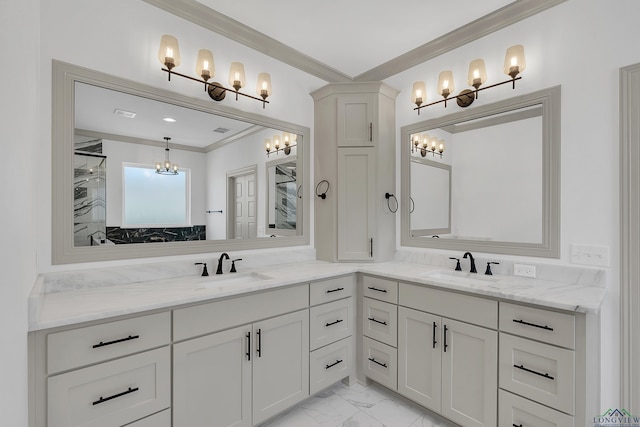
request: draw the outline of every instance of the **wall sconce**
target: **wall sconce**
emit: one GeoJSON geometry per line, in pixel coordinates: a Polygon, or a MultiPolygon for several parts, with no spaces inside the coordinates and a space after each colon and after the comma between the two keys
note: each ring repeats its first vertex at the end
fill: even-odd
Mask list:
{"type": "Polygon", "coordinates": [[[433,137],[426,133],[421,134],[414,134],[410,142],[411,144],[411,153],[419,153],[423,158],[430,152],[432,156],[439,155],[441,159],[445,150],[445,144],[444,140],[433,137]]]}
{"type": "Polygon", "coordinates": [[[453,73],[450,71],[443,71],[439,74],[437,93],[443,97],[442,99],[425,105],[426,97],[426,87],[424,82],[420,81],[414,83],[411,96],[411,102],[417,106],[414,108],[420,115],[420,109],[443,102],[446,109],[448,99],[455,98],[457,103],[460,107],[467,107],[472,104],[474,100],[478,98],[478,93],[482,90],[484,90],[511,82],[514,90],[516,80],[522,79],[518,75],[522,73],[526,67],[526,63],[524,55],[524,49],[522,45],[515,45],[507,49],[504,66],[504,73],[510,77],[510,79],[485,87],[481,87],[487,80],[487,73],[483,59],[475,59],[470,63],[468,75],[468,84],[475,89],[463,89],[458,95],[452,96],[454,89],[453,73]]]}
{"type": "Polygon", "coordinates": [[[282,136],[278,135],[274,135],[272,139],[265,139],[265,150],[268,157],[273,153],[278,154],[278,152],[283,151],[285,155],[289,155],[291,153],[291,149],[297,145],[297,134],[285,132],[283,132],[282,136]]]}
{"type": "Polygon", "coordinates": [[[205,90],[214,101],[222,101],[225,97],[227,91],[235,92],[236,100],[238,100],[239,95],[259,101],[263,103],[263,109],[268,101],[265,99],[272,94],[271,80],[268,73],[260,73],[258,77],[257,87],[256,91],[260,98],[256,97],[240,92],[241,88],[245,87],[246,83],[244,68],[243,64],[239,62],[233,62],[230,67],[229,82],[233,89],[226,88],[221,83],[208,81],[215,75],[213,55],[209,50],[203,49],[199,50],[196,63],[196,73],[200,79],[173,71],[173,69],[179,66],[181,62],[177,38],[170,35],[162,35],[158,56],[160,63],[164,66],[161,70],[168,73],[168,80],[171,81],[171,75],[175,75],[204,84],[205,90]]]}

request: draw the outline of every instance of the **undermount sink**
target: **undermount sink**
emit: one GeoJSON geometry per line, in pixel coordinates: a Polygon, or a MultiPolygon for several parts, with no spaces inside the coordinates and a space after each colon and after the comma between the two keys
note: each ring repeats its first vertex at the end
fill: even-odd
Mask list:
{"type": "Polygon", "coordinates": [[[246,273],[230,273],[219,275],[213,275],[205,277],[202,277],[196,282],[200,285],[206,288],[218,288],[230,285],[242,285],[251,284],[271,279],[271,277],[260,273],[252,272],[248,272],[246,273]]]}
{"type": "Polygon", "coordinates": [[[485,285],[489,283],[500,281],[503,278],[491,275],[486,275],[479,273],[473,273],[458,271],[434,271],[423,274],[422,277],[424,278],[463,284],[474,284],[485,285]]]}

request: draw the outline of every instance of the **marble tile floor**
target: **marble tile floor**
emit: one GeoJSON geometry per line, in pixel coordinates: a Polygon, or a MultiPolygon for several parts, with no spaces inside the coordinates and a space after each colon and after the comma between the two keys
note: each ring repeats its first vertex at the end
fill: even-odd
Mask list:
{"type": "Polygon", "coordinates": [[[384,388],[374,383],[367,387],[360,384],[356,384],[350,387],[342,383],[337,383],[331,387],[305,400],[284,413],[261,425],[260,427],[454,427],[455,425],[426,412],[418,406],[384,388]]]}

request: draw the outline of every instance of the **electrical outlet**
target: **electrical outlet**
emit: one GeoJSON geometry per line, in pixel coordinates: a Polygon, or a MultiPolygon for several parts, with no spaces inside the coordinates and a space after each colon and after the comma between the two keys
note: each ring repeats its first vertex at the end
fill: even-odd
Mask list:
{"type": "Polygon", "coordinates": [[[527,277],[534,278],[536,277],[536,267],[532,265],[516,264],[514,264],[514,275],[517,276],[527,277]]]}
{"type": "Polygon", "coordinates": [[[608,267],[610,263],[609,247],[607,246],[576,244],[571,244],[571,262],[577,264],[608,267]]]}

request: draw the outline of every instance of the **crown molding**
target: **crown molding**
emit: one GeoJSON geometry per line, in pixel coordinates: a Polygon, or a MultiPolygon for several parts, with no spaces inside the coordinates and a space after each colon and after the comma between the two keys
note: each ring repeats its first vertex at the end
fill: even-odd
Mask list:
{"type": "Polygon", "coordinates": [[[354,81],[376,81],[385,79],[471,42],[557,5],[568,0],[518,0],[510,4],[450,32],[367,71],[355,77],[354,81]]]}
{"type": "Polygon", "coordinates": [[[351,82],[352,78],[308,56],[301,52],[210,8],[194,0],[142,0],[148,3],[246,46],[323,80],[330,82],[351,82]]]}

